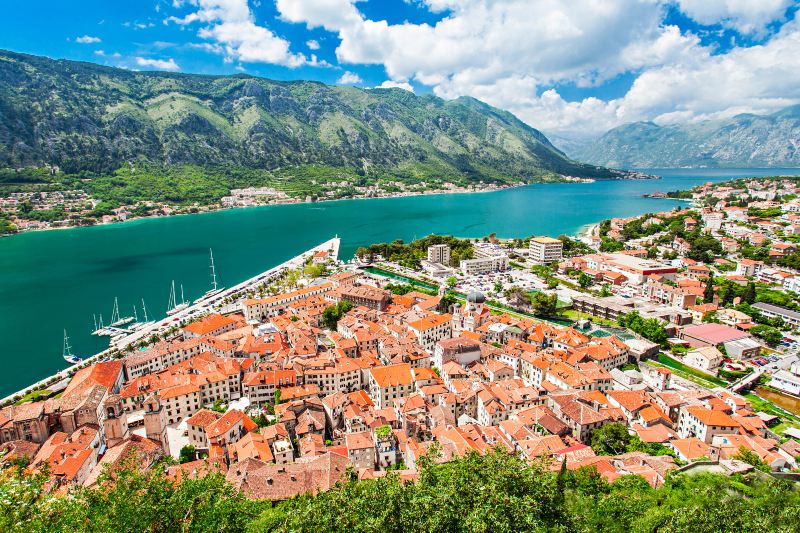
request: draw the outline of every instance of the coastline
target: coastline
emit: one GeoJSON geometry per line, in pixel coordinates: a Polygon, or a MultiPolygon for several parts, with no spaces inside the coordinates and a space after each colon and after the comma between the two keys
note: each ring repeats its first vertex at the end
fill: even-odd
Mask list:
{"type": "MultiPolygon", "coordinates": [[[[343,201],[383,199],[425,196],[488,193],[536,185],[565,184],[582,184],[593,183],[598,180],[565,177],[559,181],[547,181],[528,183],[521,182],[517,183],[500,185],[486,184],[482,186],[446,188],[415,192],[394,192],[378,195],[363,195],[344,198],[324,198],[320,199],[294,198],[289,201],[284,201],[226,206],[220,204],[198,207],[198,212],[183,212],[129,217],[124,220],[114,220],[74,226],[63,226],[23,229],[11,234],[0,235],[0,239],[28,233],[114,225],[141,220],[162,218],[186,215],[195,215],[229,210],[288,205],[327,203],[343,201]]],[[[659,176],[637,173],[639,175],[648,177],[622,178],[615,180],[602,180],[605,181],[634,181],[646,179],[660,179],[659,176]]],[[[172,209],[181,207],[166,205],[160,206],[172,209]]]]}
{"type": "MultiPolygon", "coordinates": [[[[197,215],[215,212],[253,208],[309,204],[319,204],[343,201],[384,199],[423,196],[469,194],[488,193],[540,184],[547,184],[552,182],[544,182],[542,183],[518,183],[499,186],[486,186],[479,188],[473,188],[459,187],[451,189],[439,189],[417,192],[396,192],[378,196],[355,196],[347,198],[330,198],[310,200],[306,199],[299,199],[295,201],[259,203],[248,205],[225,206],[221,205],[207,206],[203,209],[196,212],[184,212],[130,217],[123,220],[114,220],[74,226],[55,226],[40,228],[23,229],[13,233],[0,235],[0,239],[30,233],[117,225],[135,221],[190,215],[197,215]]],[[[554,182],[555,183],[577,183],[572,181],[554,182]]]]}
{"type": "Polygon", "coordinates": [[[219,293],[202,297],[188,307],[173,315],[151,321],[143,328],[130,332],[120,339],[110,339],[108,348],[82,359],[78,362],[45,377],[23,388],[0,399],[0,406],[12,405],[17,398],[38,390],[45,390],[48,386],[70,377],[77,371],[106,358],[124,358],[125,349],[152,335],[165,332],[174,327],[181,327],[203,314],[222,310],[225,306],[221,301],[224,297],[239,295],[249,287],[263,282],[290,268],[298,268],[317,251],[327,251],[334,259],[338,260],[341,238],[335,236],[281,263],[223,290],[219,293]]]}

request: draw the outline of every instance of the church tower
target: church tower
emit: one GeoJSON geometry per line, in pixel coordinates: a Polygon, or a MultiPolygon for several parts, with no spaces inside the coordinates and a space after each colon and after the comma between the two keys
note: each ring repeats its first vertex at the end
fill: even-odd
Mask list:
{"type": "Polygon", "coordinates": [[[122,400],[119,395],[113,394],[106,399],[103,405],[105,413],[105,418],[103,422],[104,433],[107,445],[110,448],[124,440],[129,436],[129,430],[127,420],[127,415],[122,406],[122,400]]]}
{"type": "Polygon", "coordinates": [[[164,450],[165,454],[169,454],[169,447],[167,434],[166,419],[164,410],[155,394],[151,394],[145,400],[144,406],[145,406],[144,422],[147,438],[159,442],[164,450]]]}

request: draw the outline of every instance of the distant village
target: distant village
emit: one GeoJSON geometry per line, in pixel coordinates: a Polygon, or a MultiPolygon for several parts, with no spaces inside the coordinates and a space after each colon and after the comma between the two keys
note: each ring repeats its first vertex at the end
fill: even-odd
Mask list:
{"type": "MultiPolygon", "coordinates": [[[[114,223],[145,217],[201,213],[231,208],[316,202],[353,198],[371,198],[412,196],[424,194],[458,193],[499,190],[512,185],[480,182],[469,186],[461,186],[450,182],[438,183],[421,182],[411,185],[396,180],[372,185],[358,186],[345,182],[333,181],[311,185],[319,186],[322,192],[318,195],[296,195],[271,187],[251,187],[231,190],[229,194],[211,203],[176,204],[167,202],[141,201],[128,205],[107,203],[91,196],[81,189],[12,192],[0,197],[0,217],[6,223],[0,227],[0,236],[27,231],[53,229],[114,223]]],[[[579,178],[564,177],[564,181],[584,181],[579,178]]]]}
{"type": "Polygon", "coordinates": [[[167,334],[80,369],[50,395],[0,409],[0,463],[23,462],[32,472],[47,472],[53,492],[97,484],[99,477],[134,458],[141,469],[160,468],[175,479],[219,471],[247,497],[277,501],[328,489],[351,473],[364,480],[396,472],[403,480],[416,480],[418,460],[429,453],[435,462],[501,447],[530,461],[547,460],[553,469],[594,467],[607,481],[633,474],[658,487],[672,471],[733,474],[757,469],[775,473],[797,471],[800,454],[799,268],[800,212],[798,181],[774,179],[702,186],[692,191],[694,207],[601,223],[577,240],[541,236],[517,240],[481,239],[468,243],[470,253],[458,258],[449,243],[430,244],[418,264],[369,252],[345,264],[321,251],[309,260],[308,273],[289,286],[278,284],[228,303],[222,311],[189,320],[167,334]],[[621,448],[607,447],[612,435],[621,448]]]}

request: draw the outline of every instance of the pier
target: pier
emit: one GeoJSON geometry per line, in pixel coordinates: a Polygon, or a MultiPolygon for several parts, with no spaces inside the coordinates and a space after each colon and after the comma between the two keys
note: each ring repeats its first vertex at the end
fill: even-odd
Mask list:
{"type": "Polygon", "coordinates": [[[210,312],[231,313],[239,310],[238,301],[249,289],[262,283],[269,282],[289,270],[303,267],[305,261],[319,251],[327,251],[335,261],[338,257],[341,240],[336,236],[284,262],[223,291],[199,298],[186,308],[164,318],[148,323],[144,323],[142,327],[118,327],[106,326],[103,334],[112,335],[110,347],[77,363],[7,396],[0,401],[0,405],[9,404],[17,395],[23,395],[29,391],[42,388],[55,379],[65,379],[78,370],[91,364],[117,355],[128,347],[154,335],[158,335],[174,327],[180,327],[210,312]],[[228,298],[235,298],[237,302],[225,305],[221,302],[228,298]]]}

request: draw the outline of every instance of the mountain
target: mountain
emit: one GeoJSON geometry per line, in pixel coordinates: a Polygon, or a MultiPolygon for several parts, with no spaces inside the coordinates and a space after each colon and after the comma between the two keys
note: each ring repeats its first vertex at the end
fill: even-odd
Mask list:
{"type": "Polygon", "coordinates": [[[135,161],[164,166],[187,165],[252,169],[271,171],[310,165],[352,169],[362,176],[387,176],[418,181],[433,178],[467,181],[537,181],[562,175],[606,179],[626,177],[619,172],[571,161],[540,132],[508,113],[466,96],[449,102],[432,95],[418,95],[399,89],[364,89],[327,85],[311,81],[276,81],[244,75],[213,76],[152,72],[137,72],[92,64],[0,51],[0,167],[56,165],[64,172],[108,173],[135,161]]]}
{"type": "Polygon", "coordinates": [[[792,106],[770,115],[741,114],[725,120],[712,120],[679,125],[660,126],[651,122],[640,122],[623,125],[609,131],[595,141],[574,151],[572,155],[579,159],[596,164],[621,168],[708,167],[800,167],[800,106],[792,106]]]}

